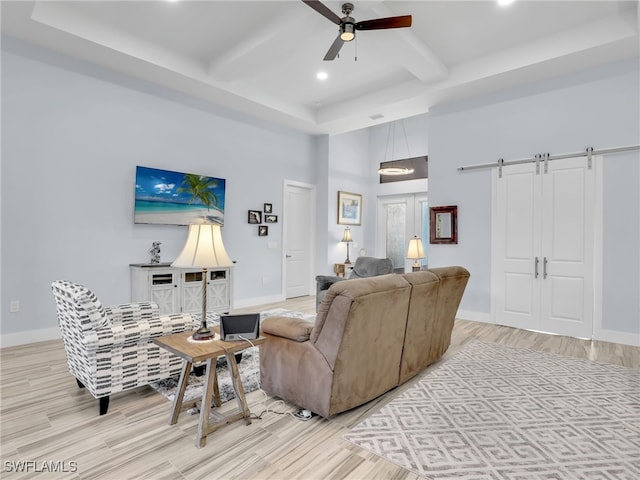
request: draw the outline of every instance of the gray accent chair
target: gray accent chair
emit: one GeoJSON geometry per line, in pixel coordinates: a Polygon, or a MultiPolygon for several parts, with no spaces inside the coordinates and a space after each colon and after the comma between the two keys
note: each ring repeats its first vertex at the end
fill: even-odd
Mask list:
{"type": "MultiPolygon", "coordinates": [[[[393,273],[393,265],[391,259],[387,258],[380,258],[364,256],[360,256],[356,260],[352,271],[349,275],[348,279],[363,278],[393,273]]],[[[316,312],[328,289],[335,283],[339,281],[347,280],[347,278],[336,276],[318,275],[316,278],[317,285],[316,294],[316,312]]]]}

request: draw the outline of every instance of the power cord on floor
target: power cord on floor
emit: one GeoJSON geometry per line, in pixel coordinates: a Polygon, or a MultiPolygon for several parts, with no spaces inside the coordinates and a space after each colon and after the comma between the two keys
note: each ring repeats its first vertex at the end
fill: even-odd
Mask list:
{"type": "Polygon", "coordinates": [[[289,415],[295,418],[293,411],[288,410],[284,411],[275,410],[276,406],[278,406],[286,408],[286,403],[282,400],[275,400],[270,403],[266,403],[269,401],[269,397],[267,393],[260,388],[258,390],[262,393],[264,397],[263,401],[258,404],[258,406],[262,406],[263,410],[257,415],[252,412],[250,418],[260,420],[262,421],[263,415],[270,413],[280,415],[289,415]]]}
{"type": "MultiPolygon", "coordinates": [[[[280,411],[273,409],[277,406],[286,407],[286,403],[282,400],[276,400],[270,403],[267,403],[269,399],[268,395],[265,391],[260,388],[256,389],[261,392],[264,398],[262,402],[258,403],[258,406],[262,406],[263,410],[257,415],[253,413],[249,414],[251,419],[262,420],[263,416],[267,414],[271,413],[279,415],[289,415],[295,418],[293,411],[280,411]]],[[[252,347],[256,347],[255,346],[252,341],[244,337],[240,336],[241,339],[247,341],[252,347]]],[[[222,347],[228,355],[229,352],[223,345],[222,347]]]]}

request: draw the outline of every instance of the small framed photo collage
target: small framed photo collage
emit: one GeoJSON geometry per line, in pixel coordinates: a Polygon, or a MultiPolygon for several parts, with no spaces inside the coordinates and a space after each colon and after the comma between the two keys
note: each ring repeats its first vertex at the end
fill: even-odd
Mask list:
{"type": "Polygon", "coordinates": [[[268,236],[269,226],[265,224],[278,223],[278,216],[273,213],[273,205],[270,203],[264,203],[262,211],[258,210],[248,210],[248,224],[258,224],[258,236],[262,237],[264,236],[268,236]]]}

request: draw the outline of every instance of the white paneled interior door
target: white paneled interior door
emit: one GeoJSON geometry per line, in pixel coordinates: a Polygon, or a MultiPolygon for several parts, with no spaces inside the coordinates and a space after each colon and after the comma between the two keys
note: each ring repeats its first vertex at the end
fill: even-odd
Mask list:
{"type": "Polygon", "coordinates": [[[493,249],[492,274],[493,309],[496,323],[522,328],[591,339],[593,333],[594,269],[595,168],[589,168],[586,157],[550,161],[547,166],[530,163],[503,167],[501,179],[496,172],[494,179],[493,249]]]}
{"type": "Polygon", "coordinates": [[[312,286],[316,285],[312,281],[312,261],[314,254],[315,190],[313,186],[290,181],[286,181],[284,189],[284,213],[283,217],[285,264],[285,298],[293,298],[312,294],[312,286]]]}

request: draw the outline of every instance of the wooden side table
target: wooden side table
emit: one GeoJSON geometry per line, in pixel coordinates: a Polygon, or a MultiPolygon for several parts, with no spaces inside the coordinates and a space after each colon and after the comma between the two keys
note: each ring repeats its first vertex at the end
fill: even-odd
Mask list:
{"type": "MultiPolygon", "coordinates": [[[[252,346],[248,341],[242,341],[226,342],[219,340],[204,342],[193,342],[189,340],[193,332],[183,332],[177,334],[154,338],[153,342],[179,356],[184,360],[177,391],[173,403],[170,416],[169,424],[177,424],[178,417],[183,408],[184,396],[193,364],[206,360],[206,377],[203,392],[197,433],[195,443],[196,447],[200,448],[206,445],[206,436],[223,426],[237,420],[244,419],[247,425],[251,424],[250,413],[246,400],[236,360],[235,355],[252,346]],[[226,358],[229,367],[238,405],[238,411],[229,415],[222,415],[215,412],[216,421],[210,424],[209,418],[212,400],[215,400],[215,406],[220,407],[220,401],[216,371],[216,359],[223,354],[226,358]]],[[[265,343],[266,337],[260,337],[250,342],[255,346],[265,343]]],[[[218,333],[218,327],[211,328],[218,333]]]]}
{"type": "Polygon", "coordinates": [[[334,271],[336,275],[344,277],[353,270],[353,263],[335,263],[334,266],[334,271]]]}

